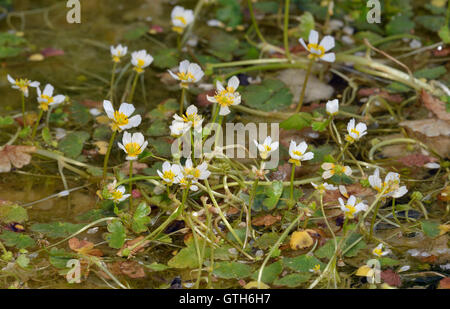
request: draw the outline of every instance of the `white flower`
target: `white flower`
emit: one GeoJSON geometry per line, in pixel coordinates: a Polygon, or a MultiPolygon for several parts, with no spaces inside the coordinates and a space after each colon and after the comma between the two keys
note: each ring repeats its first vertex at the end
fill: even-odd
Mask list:
{"type": "Polygon", "coordinates": [[[181,168],[178,164],[174,164],[172,165],[167,161],[163,163],[162,168],[162,173],[160,170],[156,170],[158,174],[165,183],[170,186],[174,183],[176,183],[177,177],[180,173],[181,172],[181,168]]]}
{"type": "Polygon", "coordinates": [[[138,73],[142,73],[146,67],[147,67],[152,63],[154,59],[153,58],[150,54],[147,54],[146,50],[139,50],[141,51],[133,52],[132,54],[132,58],[131,62],[134,67],[134,70],[138,73]]]}
{"type": "Polygon", "coordinates": [[[180,6],[175,6],[171,13],[171,17],[173,28],[172,26],[172,30],[180,34],[183,32],[186,27],[194,21],[194,14],[192,10],[187,10],[180,6]]]}
{"type": "Polygon", "coordinates": [[[358,123],[355,128],[355,119],[351,119],[348,124],[347,127],[348,135],[345,136],[345,138],[348,142],[352,143],[359,140],[361,137],[367,134],[367,127],[365,123],[358,123]]]}
{"type": "Polygon", "coordinates": [[[307,45],[301,37],[299,41],[303,46],[310,53],[309,58],[320,59],[324,61],[331,62],[335,61],[335,53],[325,53],[335,47],[335,41],[333,37],[328,35],[323,38],[319,44],[318,43],[319,39],[319,35],[317,31],[311,30],[309,34],[309,44],[307,45]]]}
{"type": "Polygon", "coordinates": [[[145,139],[142,133],[135,133],[132,135],[129,133],[125,131],[123,136],[122,143],[124,144],[118,143],[119,148],[120,148],[125,151],[127,155],[126,160],[137,160],[138,156],[142,153],[145,148],[147,147],[148,143],[145,139]]]}
{"type": "Polygon", "coordinates": [[[36,81],[31,81],[27,79],[13,79],[8,73],[7,77],[8,81],[12,84],[12,88],[20,90],[24,95],[26,97],[28,97],[29,93],[29,87],[33,87],[35,88],[39,87],[40,83],[36,81]]]}
{"type": "Polygon", "coordinates": [[[173,124],[169,127],[171,132],[171,136],[175,137],[179,137],[183,135],[189,130],[191,126],[183,121],[183,122],[177,120],[173,120],[172,123],[173,124]]]}
{"type": "Polygon", "coordinates": [[[63,95],[59,95],[53,96],[54,87],[52,85],[48,84],[47,84],[44,89],[43,93],[41,93],[41,91],[39,87],[37,87],[37,93],[38,97],[37,99],[40,105],[39,106],[42,110],[47,111],[49,106],[52,106],[60,104],[65,101],[65,96],[63,95]]]}
{"type": "Polygon", "coordinates": [[[193,191],[198,191],[198,186],[195,184],[198,183],[194,180],[188,179],[181,174],[179,175],[178,175],[176,179],[176,183],[178,183],[182,189],[189,189],[193,191]]]}
{"type": "Polygon", "coordinates": [[[203,119],[201,115],[197,114],[198,110],[196,106],[192,105],[191,105],[186,109],[186,114],[181,116],[181,117],[178,115],[174,115],[174,122],[172,123],[172,127],[181,131],[183,129],[180,124],[184,125],[184,132],[188,130],[192,127],[193,127],[196,132],[201,132],[202,130],[202,125],[203,119]],[[176,125],[175,125],[175,121],[181,123],[176,125]]]}
{"type": "Polygon", "coordinates": [[[181,86],[185,88],[187,88],[190,83],[194,83],[200,81],[204,75],[204,73],[199,65],[195,63],[191,63],[187,60],[183,60],[179,65],[179,72],[176,74],[169,70],[170,75],[175,79],[181,81],[181,86]]]}
{"type": "Polygon", "coordinates": [[[377,247],[372,250],[372,253],[377,256],[380,257],[388,255],[391,251],[389,249],[383,250],[384,248],[384,246],[381,242],[377,247]]]}
{"type": "Polygon", "coordinates": [[[273,142],[272,144],[272,139],[269,135],[264,141],[263,144],[259,144],[255,139],[254,142],[258,149],[261,157],[264,160],[266,160],[272,152],[278,149],[279,143],[280,142],[273,142]]]}
{"type": "Polygon", "coordinates": [[[124,186],[120,186],[116,188],[111,192],[111,196],[109,199],[113,200],[115,203],[119,203],[125,200],[130,197],[131,194],[124,194],[126,190],[124,186]]]}
{"type": "Polygon", "coordinates": [[[340,175],[344,174],[347,176],[351,176],[352,172],[351,168],[348,166],[344,166],[326,162],[321,165],[321,167],[324,171],[322,175],[322,178],[327,179],[332,177],[335,175],[340,175]]]}
{"type": "Polygon", "coordinates": [[[110,125],[113,131],[120,131],[129,129],[135,127],[139,126],[142,120],[140,115],[136,115],[130,118],[131,114],[135,111],[134,105],[126,103],[122,103],[118,111],[115,111],[113,107],[111,102],[107,100],[104,100],[103,105],[106,113],[108,117],[112,120],[110,125]]]}
{"type": "Polygon", "coordinates": [[[128,48],[125,46],[123,46],[120,44],[115,47],[114,46],[110,46],[110,50],[112,58],[113,58],[113,62],[118,63],[120,62],[122,57],[123,57],[127,54],[128,48]]]}
{"type": "Polygon", "coordinates": [[[373,189],[374,189],[380,193],[384,191],[383,197],[389,197],[398,198],[404,196],[408,191],[405,185],[400,188],[400,176],[398,173],[390,172],[386,175],[384,182],[381,181],[379,169],[377,168],[374,173],[374,175],[369,176],[368,180],[373,189]]]}
{"type": "Polygon", "coordinates": [[[241,95],[236,91],[239,86],[239,79],[235,76],[234,76],[228,80],[228,84],[225,89],[220,81],[217,81],[216,86],[217,90],[216,91],[216,95],[212,97],[207,95],[207,100],[213,103],[218,103],[220,106],[220,110],[219,115],[224,116],[228,115],[230,112],[229,106],[233,105],[237,105],[241,103],[241,95]]]}
{"type": "Polygon", "coordinates": [[[339,110],[339,103],[338,99],[333,99],[335,100],[331,100],[326,103],[326,110],[327,114],[332,116],[337,114],[339,110]]]}
{"type": "Polygon", "coordinates": [[[339,185],[338,187],[341,194],[342,195],[347,198],[349,198],[349,197],[346,187],[342,185],[339,185]]]}
{"type": "Polygon", "coordinates": [[[361,202],[357,203],[357,200],[355,196],[351,195],[347,201],[347,203],[344,203],[343,199],[341,198],[338,199],[341,206],[341,210],[345,213],[346,218],[351,219],[355,218],[354,217],[358,212],[367,210],[367,205],[363,202],[361,202]]]}
{"type": "Polygon", "coordinates": [[[311,184],[320,194],[324,194],[326,190],[337,190],[337,187],[334,186],[325,182],[321,184],[317,185],[317,184],[311,182],[311,184]]]}
{"type": "Polygon", "coordinates": [[[184,178],[191,180],[195,182],[199,180],[204,180],[208,178],[210,176],[211,172],[208,171],[208,166],[206,162],[204,162],[196,167],[193,166],[193,162],[190,158],[185,161],[185,166],[182,172],[183,172],[184,178]]]}
{"type": "Polygon", "coordinates": [[[302,142],[298,145],[296,145],[295,141],[291,141],[289,149],[289,153],[290,157],[289,162],[296,165],[296,166],[300,166],[302,161],[310,160],[314,158],[314,153],[310,152],[305,153],[308,146],[306,142],[302,142]]]}

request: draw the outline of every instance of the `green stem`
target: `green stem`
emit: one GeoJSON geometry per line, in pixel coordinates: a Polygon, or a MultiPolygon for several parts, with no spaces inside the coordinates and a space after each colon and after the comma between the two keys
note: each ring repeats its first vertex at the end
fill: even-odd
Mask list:
{"type": "Polygon", "coordinates": [[[304,98],[309,77],[314,62],[314,58],[312,58],[309,63],[307,67],[307,69],[304,81],[301,92],[299,102],[295,111],[296,113],[300,112],[301,109],[303,104],[304,98]]]}
{"type": "Polygon", "coordinates": [[[132,104],[135,91],[138,79],[140,74],[137,71],[133,82],[132,87],[128,100],[129,103],[132,104]]]}
{"type": "Polygon", "coordinates": [[[21,92],[21,96],[22,108],[22,116],[23,126],[26,127],[25,110],[25,97],[23,92],[21,92]]]}
{"type": "Polygon", "coordinates": [[[252,231],[252,222],[251,217],[252,207],[256,194],[257,187],[260,179],[256,178],[253,184],[250,198],[248,208],[247,220],[246,237],[244,247],[245,249],[245,245],[247,242],[248,237],[251,237],[252,231]]]}
{"type": "Polygon", "coordinates": [[[286,0],[285,3],[284,25],[284,29],[283,34],[284,42],[285,54],[289,61],[292,61],[292,59],[289,47],[289,39],[288,35],[289,25],[289,14],[290,0],[286,0]]]}
{"type": "Polygon", "coordinates": [[[103,169],[103,179],[105,179],[107,174],[107,170],[108,162],[110,155],[112,147],[113,144],[117,133],[117,131],[113,131],[113,132],[110,139],[106,155],[105,154],[103,169]]]}
{"type": "Polygon", "coordinates": [[[291,171],[290,186],[290,200],[294,201],[294,183],[295,171],[296,165],[294,164],[293,163],[291,171]]]}
{"type": "Polygon", "coordinates": [[[33,142],[36,135],[37,129],[38,127],[44,111],[41,109],[39,113],[38,119],[37,119],[34,127],[33,130],[31,140],[32,138],[33,142]]]}
{"type": "Polygon", "coordinates": [[[374,211],[373,217],[372,217],[370,229],[369,234],[369,239],[372,239],[374,226],[379,209],[381,207],[381,203],[378,203],[374,211]]]}
{"type": "MultiPolygon", "coordinates": [[[[129,199],[130,211],[132,211],[133,207],[133,196],[132,192],[133,182],[132,180],[129,183],[129,189],[130,195],[129,199]]],[[[131,180],[133,177],[133,160],[130,160],[129,163],[129,177],[131,180]]]]}
{"type": "Polygon", "coordinates": [[[260,31],[260,30],[256,21],[256,19],[254,13],[252,2],[252,0],[248,0],[247,2],[250,13],[253,26],[257,35],[261,41],[261,42],[266,43],[267,43],[265,39],[260,31]]]}
{"type": "Polygon", "coordinates": [[[186,88],[184,87],[182,87],[182,89],[180,101],[180,116],[182,116],[184,112],[184,104],[186,93],[186,88]]]}
{"type": "Polygon", "coordinates": [[[325,213],[323,201],[323,196],[321,193],[320,198],[320,204],[323,217],[326,224],[333,238],[335,246],[335,248],[338,248],[337,243],[336,237],[333,230],[332,229],[330,224],[329,223],[325,213]]]}
{"type": "Polygon", "coordinates": [[[114,85],[116,72],[117,66],[117,62],[114,62],[112,72],[111,82],[110,87],[110,97],[111,101],[113,101],[114,95],[114,85]]]}

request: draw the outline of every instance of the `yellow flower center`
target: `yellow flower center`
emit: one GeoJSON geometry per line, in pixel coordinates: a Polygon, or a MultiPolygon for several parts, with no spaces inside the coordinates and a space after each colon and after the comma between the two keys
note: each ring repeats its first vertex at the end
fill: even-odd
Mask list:
{"type": "Polygon", "coordinates": [[[120,131],[120,127],[123,126],[127,125],[129,121],[128,116],[118,111],[115,111],[114,113],[114,117],[112,127],[112,129],[116,131],[120,131]]]}
{"type": "Polygon", "coordinates": [[[178,72],[180,73],[177,73],[177,75],[181,81],[185,81],[185,82],[190,80],[195,82],[195,78],[192,73],[188,72],[186,73],[182,72],[178,72]]]}
{"type": "Polygon", "coordinates": [[[270,152],[272,149],[270,145],[264,145],[265,150],[266,152],[270,152]]]}
{"type": "Polygon", "coordinates": [[[356,210],[355,206],[349,205],[347,205],[345,206],[347,210],[346,212],[346,216],[349,218],[353,218],[356,211],[356,210]]]}
{"type": "Polygon", "coordinates": [[[312,54],[313,55],[317,57],[323,57],[325,53],[325,49],[321,45],[312,43],[310,43],[307,45],[308,49],[312,54]],[[320,52],[320,54],[317,54],[317,52],[320,52]]]}
{"type": "Polygon", "coordinates": [[[360,132],[355,129],[351,129],[351,133],[353,133],[357,135],[358,137],[360,134],[360,132]]]}
{"type": "Polygon", "coordinates": [[[294,152],[293,150],[293,154],[297,156],[301,156],[304,154],[302,152],[295,150],[294,152]]]}
{"type": "Polygon", "coordinates": [[[215,98],[217,101],[219,105],[224,107],[232,105],[232,104],[234,101],[233,97],[229,95],[225,94],[226,95],[216,95],[215,98]]]}
{"type": "Polygon", "coordinates": [[[123,193],[120,191],[117,190],[112,193],[112,198],[116,201],[120,200],[123,196],[123,193]]]}
{"type": "Polygon", "coordinates": [[[183,25],[186,25],[187,23],[186,19],[182,16],[177,16],[173,19],[179,20],[183,25]]]}
{"type": "Polygon", "coordinates": [[[315,272],[319,272],[321,267],[320,268],[320,264],[318,264],[314,266],[313,271],[315,272]]]}
{"type": "Polygon", "coordinates": [[[194,178],[199,178],[200,176],[200,170],[199,170],[196,168],[185,168],[185,174],[193,177],[194,178]]]}
{"type": "Polygon", "coordinates": [[[28,89],[30,82],[28,79],[19,79],[21,80],[16,80],[15,82],[16,86],[18,86],[22,92],[24,92],[28,89]]]}
{"type": "Polygon", "coordinates": [[[138,143],[137,143],[131,142],[133,143],[126,144],[125,147],[126,151],[128,155],[128,156],[132,157],[136,157],[142,152],[141,147],[138,143]]]}
{"type": "Polygon", "coordinates": [[[169,171],[165,171],[163,174],[163,177],[167,179],[170,179],[172,182],[175,176],[175,175],[171,170],[167,170],[169,171]]]}
{"type": "Polygon", "coordinates": [[[382,256],[382,252],[383,253],[381,248],[376,248],[373,250],[373,254],[377,255],[378,256],[382,256]]]}
{"type": "Polygon", "coordinates": [[[199,120],[197,114],[198,113],[192,113],[194,114],[187,115],[183,115],[182,117],[184,121],[184,122],[189,123],[187,122],[191,122],[194,127],[196,126],[199,120]]]}

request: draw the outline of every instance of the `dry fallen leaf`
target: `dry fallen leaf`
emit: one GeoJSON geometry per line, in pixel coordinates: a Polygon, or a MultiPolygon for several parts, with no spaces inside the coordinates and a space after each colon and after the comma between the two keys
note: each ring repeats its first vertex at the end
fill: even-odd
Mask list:
{"type": "Polygon", "coordinates": [[[101,250],[97,249],[94,248],[94,244],[91,242],[84,240],[79,240],[78,238],[74,237],[68,241],[70,249],[80,254],[95,256],[99,256],[97,257],[103,256],[103,252],[101,250]]]}
{"type": "Polygon", "coordinates": [[[281,216],[274,216],[269,214],[267,215],[258,217],[253,219],[252,221],[252,225],[257,226],[270,226],[277,222],[281,220],[281,216]]]}
{"type": "Polygon", "coordinates": [[[307,231],[295,231],[291,236],[290,243],[291,249],[295,250],[308,248],[314,244],[314,240],[313,239],[307,231]]]}
{"type": "Polygon", "coordinates": [[[0,173],[9,172],[11,169],[12,165],[17,168],[21,168],[24,166],[29,164],[31,160],[31,155],[28,153],[33,153],[36,151],[36,147],[32,146],[22,146],[6,145],[0,152],[0,173]]]}
{"type": "Polygon", "coordinates": [[[447,277],[440,280],[438,289],[450,289],[450,277],[447,277]]]}
{"type": "Polygon", "coordinates": [[[427,109],[433,112],[439,119],[446,120],[450,120],[450,113],[447,113],[445,103],[430,94],[424,90],[422,88],[421,97],[422,101],[427,109]]]}
{"type": "Polygon", "coordinates": [[[400,287],[402,284],[400,276],[395,272],[391,269],[388,269],[381,272],[381,279],[385,282],[391,286],[400,287]]]}
{"type": "Polygon", "coordinates": [[[391,94],[388,92],[379,88],[363,88],[358,91],[358,95],[362,97],[367,97],[375,95],[377,95],[385,99],[394,103],[399,103],[403,101],[404,99],[401,95],[397,94],[391,94]]]}
{"type": "Polygon", "coordinates": [[[397,160],[406,166],[411,167],[422,167],[426,164],[431,162],[435,162],[438,160],[433,157],[419,153],[415,153],[413,154],[407,155],[397,160]]]}
{"type": "Polygon", "coordinates": [[[134,279],[137,278],[144,278],[146,275],[143,267],[135,261],[124,261],[122,262],[118,262],[119,264],[121,273],[129,277],[134,279]]]}

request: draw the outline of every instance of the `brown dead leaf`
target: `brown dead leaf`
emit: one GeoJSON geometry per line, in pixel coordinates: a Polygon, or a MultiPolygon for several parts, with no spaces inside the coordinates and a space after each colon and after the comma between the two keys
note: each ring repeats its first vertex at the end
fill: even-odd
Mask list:
{"type": "Polygon", "coordinates": [[[79,240],[78,238],[74,237],[68,241],[68,242],[70,249],[80,254],[87,255],[96,256],[100,257],[103,256],[103,252],[101,250],[97,249],[94,248],[94,244],[91,242],[84,240],[79,240]]]}
{"type": "Polygon", "coordinates": [[[406,166],[411,167],[422,167],[426,164],[432,162],[436,162],[437,160],[436,158],[419,153],[415,153],[413,154],[407,155],[397,160],[406,166]]]}
{"type": "Polygon", "coordinates": [[[438,289],[450,289],[450,277],[447,277],[440,280],[438,289]]]}
{"type": "Polygon", "coordinates": [[[305,249],[312,246],[314,244],[314,240],[313,239],[307,231],[296,231],[291,235],[290,244],[292,250],[305,249]]]}
{"type": "Polygon", "coordinates": [[[274,216],[269,214],[267,215],[258,217],[253,219],[252,221],[252,225],[257,226],[262,226],[264,225],[266,227],[270,226],[281,220],[281,216],[274,216]]]}
{"type": "Polygon", "coordinates": [[[395,272],[391,269],[388,269],[381,272],[381,279],[385,282],[391,286],[400,287],[402,284],[400,276],[395,272]]]}
{"type": "MultiPolygon", "coordinates": [[[[364,187],[359,183],[354,183],[356,184],[353,184],[345,186],[348,194],[349,196],[354,195],[357,197],[363,197],[372,196],[374,191],[372,189],[364,187]]],[[[335,190],[338,192],[339,192],[339,190],[335,190]]]]}
{"type": "Polygon", "coordinates": [[[422,101],[427,109],[433,112],[439,119],[446,120],[450,120],[450,113],[447,113],[445,103],[430,94],[424,90],[422,89],[421,93],[421,97],[422,101]]]}
{"type": "Polygon", "coordinates": [[[202,107],[206,107],[212,104],[211,102],[207,100],[207,96],[214,96],[216,91],[214,89],[212,90],[201,93],[198,95],[197,96],[197,106],[202,107]]]}
{"type": "Polygon", "coordinates": [[[137,278],[144,278],[146,275],[144,269],[140,264],[133,260],[129,260],[131,261],[126,261],[120,262],[120,269],[121,273],[129,277],[134,279],[137,278]]]}
{"type": "Polygon", "coordinates": [[[12,166],[17,168],[21,168],[24,166],[29,164],[31,160],[31,155],[28,153],[33,153],[36,151],[36,147],[32,146],[24,146],[6,145],[0,152],[0,173],[9,172],[12,166]]]}
{"type": "MultiPolygon", "coordinates": [[[[141,236],[137,238],[132,240],[127,241],[124,245],[117,253],[118,256],[122,256],[123,254],[123,250],[126,249],[130,249],[132,246],[141,241],[144,239],[144,236],[141,236]]],[[[137,253],[143,251],[143,249],[151,242],[149,241],[144,241],[142,244],[131,250],[129,255],[128,258],[130,258],[136,254],[137,253]]]]}
{"type": "Polygon", "coordinates": [[[358,91],[358,95],[362,97],[366,97],[370,96],[377,95],[391,102],[398,103],[402,102],[404,99],[401,95],[397,94],[391,94],[388,92],[379,88],[363,88],[358,91]]]}
{"type": "Polygon", "coordinates": [[[103,103],[102,101],[84,100],[82,102],[81,100],[81,105],[82,105],[88,108],[96,108],[100,110],[103,110],[103,103]]]}

